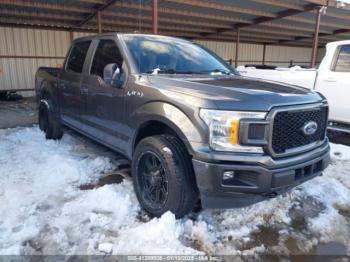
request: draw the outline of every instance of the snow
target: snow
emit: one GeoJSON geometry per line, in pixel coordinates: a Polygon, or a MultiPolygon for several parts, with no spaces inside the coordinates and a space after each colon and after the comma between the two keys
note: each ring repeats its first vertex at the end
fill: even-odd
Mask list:
{"type": "Polygon", "coordinates": [[[168,212],[158,219],[156,218],[147,223],[138,226],[134,228],[129,228],[122,231],[114,250],[115,250],[115,254],[128,254],[151,255],[157,254],[158,255],[170,255],[183,254],[187,255],[192,254],[201,254],[201,252],[197,252],[190,248],[183,245],[179,240],[179,238],[183,231],[183,225],[176,221],[175,217],[172,213],[168,212]]]}
{"type": "Polygon", "coordinates": [[[0,130],[0,214],[0,255],[31,254],[78,254],[117,255],[121,254],[168,255],[182,254],[187,255],[237,254],[242,255],[309,253],[320,244],[334,241],[345,247],[350,255],[350,147],[341,145],[331,144],[331,154],[332,162],[323,175],[301,185],[290,192],[276,198],[244,208],[223,210],[203,210],[178,220],[169,212],[158,218],[150,219],[141,210],[133,190],[132,182],[128,175],[120,184],[109,184],[89,190],[81,190],[79,186],[90,183],[97,184],[98,179],[108,175],[117,168],[112,154],[107,154],[105,149],[85,140],[73,132],[66,133],[61,141],[47,141],[37,127],[0,130]]]}
{"type": "Polygon", "coordinates": [[[349,160],[350,162],[350,151],[348,146],[346,146],[338,144],[332,144],[331,150],[331,154],[334,159],[337,160],[349,160]]]}
{"type": "Polygon", "coordinates": [[[101,243],[101,245],[100,243],[98,247],[99,251],[100,251],[104,253],[108,254],[112,253],[113,249],[113,244],[111,243],[101,243]]]}

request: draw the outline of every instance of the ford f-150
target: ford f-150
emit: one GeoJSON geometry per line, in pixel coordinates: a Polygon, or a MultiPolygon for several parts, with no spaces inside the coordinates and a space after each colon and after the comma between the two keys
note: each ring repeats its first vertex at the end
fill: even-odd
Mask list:
{"type": "Polygon", "coordinates": [[[312,90],[275,82],[256,80],[240,76],[219,57],[209,50],[199,45],[183,39],[153,35],[108,33],[74,40],[61,69],[51,68],[39,68],[36,74],[36,92],[39,104],[39,128],[45,132],[47,139],[60,139],[63,134],[62,125],[67,126],[131,159],[131,173],[137,197],[142,207],[152,215],[159,216],[170,209],[178,218],[190,212],[198,201],[206,208],[228,208],[248,205],[272,197],[316,176],[320,175],[329,163],[329,146],[326,131],[328,108],[326,99],[312,90]]]}

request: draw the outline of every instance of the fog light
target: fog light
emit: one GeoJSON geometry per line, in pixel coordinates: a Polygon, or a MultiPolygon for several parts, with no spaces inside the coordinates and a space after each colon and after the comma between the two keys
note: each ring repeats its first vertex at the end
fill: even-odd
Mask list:
{"type": "Polygon", "coordinates": [[[233,171],[227,171],[223,173],[223,180],[227,180],[232,179],[235,177],[235,172],[233,171]]]}

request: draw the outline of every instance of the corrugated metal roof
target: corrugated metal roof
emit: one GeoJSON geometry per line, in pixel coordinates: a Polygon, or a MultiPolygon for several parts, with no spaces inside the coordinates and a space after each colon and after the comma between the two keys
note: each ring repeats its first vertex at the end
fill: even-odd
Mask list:
{"type": "MultiPolygon", "coordinates": [[[[59,64],[62,64],[72,39],[92,35],[96,32],[70,32],[59,30],[51,30],[26,28],[0,27],[0,90],[7,89],[33,89],[35,73],[38,67],[43,66],[51,66],[55,67],[59,64]]],[[[293,59],[293,64],[308,65],[311,54],[311,48],[282,46],[267,46],[265,60],[266,64],[282,66],[288,66],[293,59]]],[[[238,54],[238,64],[258,64],[262,63],[264,45],[243,43],[240,46],[238,54]]],[[[233,41],[227,42],[198,40],[199,43],[206,46],[218,54],[226,60],[234,60],[235,56],[235,44],[233,41]]],[[[243,31],[242,38],[246,35],[243,31]]],[[[323,51],[320,48],[319,53],[323,51]]],[[[322,57],[320,54],[318,60],[322,57]]],[[[31,94],[27,92],[25,95],[31,94]]],[[[260,37],[261,32],[257,37],[260,37]]]]}
{"type": "MultiPolygon", "coordinates": [[[[272,44],[303,45],[307,46],[313,37],[316,12],[315,8],[321,5],[329,5],[326,14],[322,15],[320,30],[320,44],[324,45],[328,38],[342,40],[349,37],[346,33],[350,32],[350,5],[346,5],[341,9],[337,8],[335,0],[214,0],[159,0],[159,32],[163,34],[174,35],[196,39],[207,39],[225,41],[235,41],[235,35],[233,31],[237,28],[241,28],[241,32],[246,32],[246,36],[242,33],[242,42],[250,42],[272,44]],[[265,31],[259,32],[260,28],[265,31]]],[[[97,31],[96,19],[93,14],[100,8],[106,6],[102,12],[102,22],[104,31],[139,31],[147,33],[151,32],[152,22],[152,0],[121,0],[117,1],[105,0],[33,0],[29,1],[21,0],[0,0],[0,25],[9,26],[88,31],[97,31]],[[108,5],[111,1],[114,4],[108,5]]]]}

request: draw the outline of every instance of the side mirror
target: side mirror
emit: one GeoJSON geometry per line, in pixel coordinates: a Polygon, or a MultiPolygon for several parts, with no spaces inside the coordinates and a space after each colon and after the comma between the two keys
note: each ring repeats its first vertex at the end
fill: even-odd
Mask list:
{"type": "Polygon", "coordinates": [[[103,78],[104,82],[113,86],[115,86],[119,87],[121,83],[121,71],[117,63],[112,63],[107,65],[104,68],[103,74],[103,78]]]}

